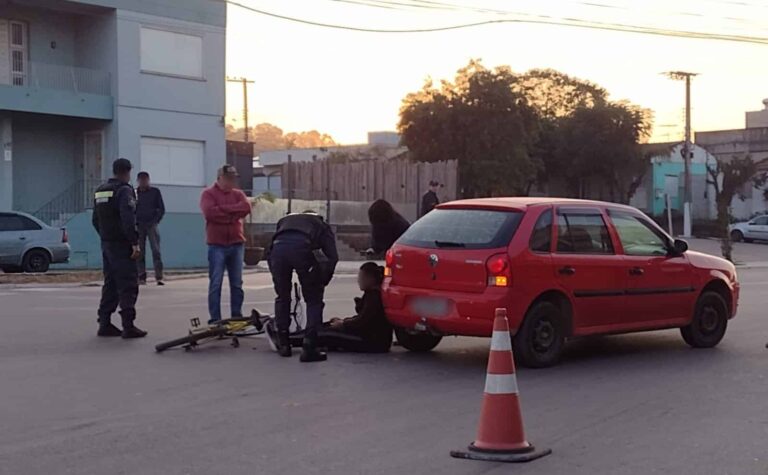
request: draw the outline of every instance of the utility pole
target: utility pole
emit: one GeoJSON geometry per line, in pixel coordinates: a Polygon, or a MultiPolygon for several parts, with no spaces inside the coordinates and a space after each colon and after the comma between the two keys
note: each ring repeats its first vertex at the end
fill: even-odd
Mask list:
{"type": "Polygon", "coordinates": [[[248,84],[252,84],[256,81],[248,80],[244,78],[226,78],[227,82],[234,82],[241,83],[243,88],[243,98],[244,106],[243,110],[244,130],[244,141],[249,144],[250,140],[249,134],[248,115],[248,93],[247,95],[248,84]]]}
{"type": "Polygon", "coordinates": [[[684,203],[683,207],[684,219],[684,227],[683,237],[692,237],[692,183],[690,170],[691,166],[692,145],[691,140],[691,78],[697,76],[697,73],[678,71],[671,71],[664,74],[671,79],[676,80],[684,80],[686,90],[685,105],[685,140],[682,153],[684,162],[684,203]]]}

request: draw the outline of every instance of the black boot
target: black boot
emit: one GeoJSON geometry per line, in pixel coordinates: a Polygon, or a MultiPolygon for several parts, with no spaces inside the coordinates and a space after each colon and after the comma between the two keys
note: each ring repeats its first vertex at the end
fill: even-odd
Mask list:
{"type": "Polygon", "coordinates": [[[122,338],[125,339],[144,338],[147,334],[147,332],[140,329],[133,324],[133,320],[129,320],[124,318],[123,321],[123,325],[122,338]]]}
{"type": "Polygon", "coordinates": [[[282,331],[278,333],[278,354],[283,357],[292,357],[292,350],[290,340],[289,332],[282,332],[282,331]]]}
{"type": "Polygon", "coordinates": [[[327,353],[317,350],[316,338],[306,337],[303,341],[302,352],[300,356],[300,362],[319,362],[327,360],[327,353]]]}
{"type": "Polygon", "coordinates": [[[110,319],[99,319],[99,328],[96,336],[103,337],[120,337],[123,331],[111,323],[110,319]]]}

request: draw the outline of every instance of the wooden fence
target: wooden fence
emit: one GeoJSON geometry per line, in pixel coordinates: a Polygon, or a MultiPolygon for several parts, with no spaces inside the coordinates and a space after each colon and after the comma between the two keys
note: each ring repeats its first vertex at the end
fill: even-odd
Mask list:
{"type": "Polygon", "coordinates": [[[454,200],[457,195],[457,161],[449,161],[429,163],[418,163],[405,160],[370,160],[335,163],[324,161],[283,164],[282,175],[283,197],[310,200],[354,201],[370,202],[381,198],[393,203],[418,203],[427,189],[429,181],[436,180],[441,184],[439,194],[441,201],[454,200]]]}

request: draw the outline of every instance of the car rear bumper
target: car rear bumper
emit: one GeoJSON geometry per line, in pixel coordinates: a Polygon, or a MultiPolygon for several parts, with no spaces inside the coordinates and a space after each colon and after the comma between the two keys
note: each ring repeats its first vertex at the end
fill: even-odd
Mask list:
{"type": "Polygon", "coordinates": [[[49,248],[52,256],[52,263],[65,263],[69,261],[71,251],[69,245],[63,245],[57,246],[49,248]]]}
{"type": "Polygon", "coordinates": [[[445,335],[457,335],[486,337],[492,335],[495,308],[507,308],[510,327],[514,332],[519,326],[526,308],[518,308],[513,302],[523,300],[514,298],[514,294],[507,288],[488,288],[484,293],[463,293],[394,286],[385,283],[382,292],[386,314],[392,324],[399,327],[445,335]],[[433,317],[416,314],[411,307],[411,302],[417,297],[424,297],[444,299],[448,300],[448,310],[445,315],[433,317]]]}

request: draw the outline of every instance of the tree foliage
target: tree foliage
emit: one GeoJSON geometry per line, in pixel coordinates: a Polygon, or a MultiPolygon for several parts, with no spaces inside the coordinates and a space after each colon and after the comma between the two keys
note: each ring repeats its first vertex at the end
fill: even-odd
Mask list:
{"type": "Polygon", "coordinates": [[[721,241],[721,250],[724,258],[732,261],[732,244],[729,229],[729,225],[731,221],[731,204],[736,195],[744,201],[743,188],[748,184],[754,187],[762,187],[768,180],[768,175],[765,171],[761,171],[761,165],[767,161],[754,162],[750,156],[734,156],[730,161],[722,158],[716,158],[715,165],[707,165],[708,183],[715,188],[715,199],[717,211],[717,226],[721,241]]]}
{"type": "Polygon", "coordinates": [[[492,195],[525,195],[533,183],[563,186],[555,192],[572,197],[599,198],[628,203],[649,165],[639,146],[649,135],[651,128],[651,113],[630,103],[609,101],[607,91],[595,84],[550,69],[535,69],[523,74],[514,74],[509,67],[485,68],[478,59],[458,71],[453,82],[443,81],[438,88],[429,80],[420,91],[407,95],[401,107],[399,130],[414,159],[422,161],[458,159],[460,184],[465,196],[492,195]]]}
{"type": "MultiPolygon", "coordinates": [[[[293,132],[285,134],[281,128],[269,123],[261,123],[249,129],[249,137],[254,146],[255,153],[268,150],[278,150],[292,148],[309,148],[333,146],[337,144],[331,136],[314,130],[302,132],[293,132]]],[[[243,128],[237,128],[228,124],[226,127],[226,138],[229,140],[236,140],[241,141],[245,139],[243,128]]]]}
{"type": "Polygon", "coordinates": [[[402,141],[416,160],[432,162],[457,158],[459,165],[459,174],[464,196],[492,196],[506,194],[523,194],[541,164],[530,154],[538,135],[538,121],[535,110],[529,106],[525,97],[514,87],[518,78],[507,66],[488,70],[478,61],[471,61],[467,66],[459,70],[453,82],[443,81],[438,88],[429,80],[420,91],[407,95],[402,104],[399,125],[402,141]]]}

